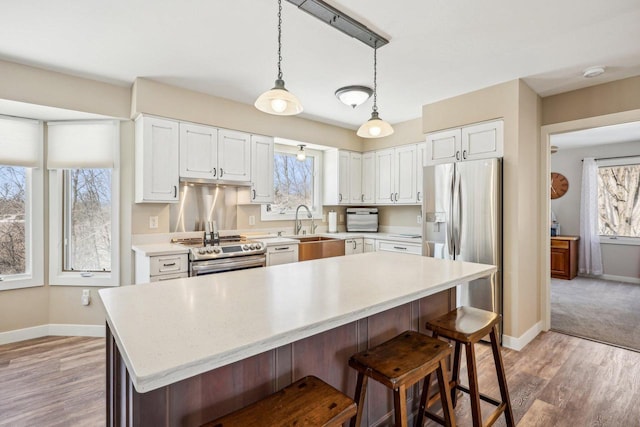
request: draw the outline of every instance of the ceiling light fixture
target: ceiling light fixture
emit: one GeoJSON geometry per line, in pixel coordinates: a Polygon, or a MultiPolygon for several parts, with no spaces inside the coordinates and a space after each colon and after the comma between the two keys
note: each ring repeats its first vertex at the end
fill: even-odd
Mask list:
{"type": "Polygon", "coordinates": [[[300,144],[298,145],[299,149],[296,155],[296,159],[299,161],[305,161],[306,157],[306,154],[304,150],[305,144],[300,144]]]}
{"type": "Polygon", "coordinates": [[[583,77],[586,78],[591,78],[596,77],[601,75],[605,72],[605,68],[600,66],[596,66],[594,67],[590,67],[584,70],[583,73],[583,77]]]}
{"type": "Polygon", "coordinates": [[[390,124],[380,118],[377,109],[377,47],[374,47],[374,85],[373,94],[374,100],[371,117],[368,121],[361,125],[357,132],[358,136],[366,138],[378,138],[387,136],[393,134],[394,130],[390,124]]]}
{"type": "Polygon", "coordinates": [[[368,100],[373,92],[371,88],[364,86],[354,85],[346,86],[338,89],[335,93],[336,96],[341,102],[354,108],[362,104],[368,100]]]}
{"type": "Polygon", "coordinates": [[[298,99],[285,88],[281,66],[282,57],[281,54],[282,12],[281,0],[278,0],[278,74],[275,82],[275,86],[258,97],[254,104],[257,109],[266,113],[276,115],[295,115],[302,112],[303,108],[298,99]]]}

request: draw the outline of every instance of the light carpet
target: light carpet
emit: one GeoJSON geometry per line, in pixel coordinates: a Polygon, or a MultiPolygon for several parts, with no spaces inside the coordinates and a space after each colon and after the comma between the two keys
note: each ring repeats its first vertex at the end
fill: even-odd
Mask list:
{"type": "Polygon", "coordinates": [[[577,277],[572,280],[551,279],[551,329],[563,333],[607,343],[637,351],[640,351],[640,284],[634,284],[577,277]]]}

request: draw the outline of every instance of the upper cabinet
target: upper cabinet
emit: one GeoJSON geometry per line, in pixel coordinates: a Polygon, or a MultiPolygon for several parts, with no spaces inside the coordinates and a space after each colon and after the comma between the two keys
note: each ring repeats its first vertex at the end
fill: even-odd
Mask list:
{"type": "Polygon", "coordinates": [[[427,164],[434,164],[473,160],[487,158],[503,157],[503,120],[498,120],[489,122],[466,126],[461,128],[432,133],[427,135],[427,164]]]}
{"type": "Polygon", "coordinates": [[[265,136],[251,135],[251,179],[252,185],[250,199],[250,203],[273,203],[274,199],[274,143],[273,138],[265,136]]]}
{"type": "Polygon", "coordinates": [[[362,180],[361,184],[362,188],[362,204],[375,204],[375,184],[376,180],[375,159],[375,152],[367,152],[362,155],[362,180]]]}
{"type": "Polygon", "coordinates": [[[180,177],[190,179],[199,179],[247,182],[251,181],[251,143],[249,134],[188,123],[180,123],[180,177]]]}
{"type": "Polygon", "coordinates": [[[423,142],[416,145],[416,202],[422,203],[424,198],[423,187],[423,170],[424,166],[427,166],[427,143],[423,142]]]}
{"type": "Polygon", "coordinates": [[[139,116],[135,122],[135,202],[178,202],[179,170],[178,166],[179,146],[179,129],[178,122],[169,120],[146,116],[139,116]]]}
{"type": "Polygon", "coordinates": [[[376,172],[375,193],[376,194],[375,201],[378,204],[416,204],[417,191],[417,181],[416,144],[409,145],[377,151],[375,154],[375,168],[376,172]]]}
{"type": "Polygon", "coordinates": [[[324,183],[324,199],[323,201],[325,205],[345,205],[360,204],[362,200],[362,186],[361,182],[362,160],[362,154],[342,150],[332,149],[324,152],[324,171],[323,175],[324,183]]]}

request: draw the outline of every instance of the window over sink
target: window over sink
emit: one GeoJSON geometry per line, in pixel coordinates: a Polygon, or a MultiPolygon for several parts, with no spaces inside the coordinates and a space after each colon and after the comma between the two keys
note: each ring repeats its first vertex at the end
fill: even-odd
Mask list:
{"type": "Polygon", "coordinates": [[[302,162],[296,158],[298,147],[276,144],[274,148],[274,203],[262,205],[261,212],[261,220],[294,220],[297,206],[301,204],[307,205],[313,213],[314,218],[322,218],[321,192],[322,172],[322,151],[305,148],[306,158],[302,162]]]}

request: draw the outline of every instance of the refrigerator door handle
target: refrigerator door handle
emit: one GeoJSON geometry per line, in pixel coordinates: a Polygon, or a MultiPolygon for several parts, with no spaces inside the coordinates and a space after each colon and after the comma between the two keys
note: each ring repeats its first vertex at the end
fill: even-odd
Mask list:
{"type": "Polygon", "coordinates": [[[449,192],[450,196],[449,205],[449,217],[447,220],[447,227],[448,249],[449,255],[453,260],[454,252],[454,246],[453,225],[455,220],[454,215],[453,205],[454,185],[454,180],[455,176],[452,172],[451,176],[451,180],[449,186],[449,192]]]}
{"type": "Polygon", "coordinates": [[[461,248],[462,234],[463,215],[462,196],[462,187],[461,182],[462,178],[458,173],[456,181],[457,181],[456,196],[458,200],[458,211],[457,228],[455,248],[456,252],[456,256],[460,255],[461,248]]]}

